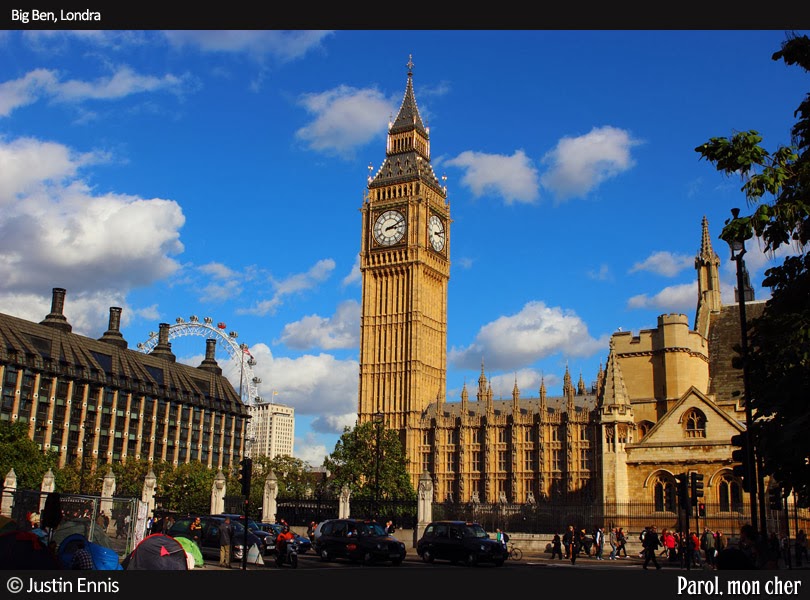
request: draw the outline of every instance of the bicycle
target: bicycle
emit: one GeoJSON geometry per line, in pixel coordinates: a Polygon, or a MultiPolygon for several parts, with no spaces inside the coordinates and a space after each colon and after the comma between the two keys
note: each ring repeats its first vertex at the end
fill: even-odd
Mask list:
{"type": "Polygon", "coordinates": [[[523,554],[521,549],[514,545],[514,543],[509,542],[507,545],[507,559],[518,561],[522,559],[523,554]]]}

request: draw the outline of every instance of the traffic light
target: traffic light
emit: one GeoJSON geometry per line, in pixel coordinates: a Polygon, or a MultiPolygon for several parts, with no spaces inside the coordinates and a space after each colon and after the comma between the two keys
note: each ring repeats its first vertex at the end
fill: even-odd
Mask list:
{"type": "Polygon", "coordinates": [[[703,484],[704,476],[702,473],[692,472],[691,475],[691,498],[693,506],[698,504],[698,499],[704,496],[704,482],[703,484]]]}
{"type": "Polygon", "coordinates": [[[699,503],[698,506],[698,516],[701,517],[705,517],[706,513],[706,508],[705,503],[699,503]]]}
{"type": "Polygon", "coordinates": [[[690,503],[688,491],[688,479],[687,474],[683,473],[676,476],[676,479],[678,487],[678,503],[679,507],[685,509],[689,507],[690,503]]]}
{"type": "Polygon", "coordinates": [[[782,508],[782,498],[781,489],[777,487],[773,487],[769,489],[769,506],[772,511],[781,510],[782,508]]]}
{"type": "Polygon", "coordinates": [[[252,469],[252,459],[246,457],[240,461],[241,467],[240,473],[242,489],[242,495],[249,498],[250,492],[252,469]]]}
{"type": "Polygon", "coordinates": [[[738,448],[732,451],[731,456],[732,460],[741,464],[733,466],[733,473],[741,480],[743,490],[749,493],[750,489],[748,462],[749,453],[748,446],[748,438],[747,433],[740,433],[731,437],[730,443],[738,448]]]}
{"type": "Polygon", "coordinates": [[[672,485],[666,485],[664,488],[664,509],[668,511],[676,511],[677,508],[676,503],[677,502],[676,487],[672,485]]]}

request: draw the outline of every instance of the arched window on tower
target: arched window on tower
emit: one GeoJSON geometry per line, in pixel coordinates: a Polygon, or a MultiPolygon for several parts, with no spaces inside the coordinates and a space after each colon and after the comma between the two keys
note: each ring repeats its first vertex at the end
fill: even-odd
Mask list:
{"type": "Polygon", "coordinates": [[[677,512],[677,486],[675,480],[670,474],[664,473],[659,473],[656,477],[652,486],[654,509],[657,512],[669,511],[670,512],[677,512]]]}
{"type": "Polygon", "coordinates": [[[638,423],[639,439],[643,439],[653,426],[653,424],[651,421],[643,420],[638,423]]]}
{"type": "Polygon", "coordinates": [[[683,422],[684,424],[686,437],[691,438],[706,438],[706,418],[704,412],[694,408],[688,411],[684,416],[683,422]]]}
{"type": "Polygon", "coordinates": [[[730,473],[725,473],[719,479],[717,485],[717,496],[719,504],[719,510],[722,512],[742,512],[743,508],[743,492],[740,482],[730,473]]]}

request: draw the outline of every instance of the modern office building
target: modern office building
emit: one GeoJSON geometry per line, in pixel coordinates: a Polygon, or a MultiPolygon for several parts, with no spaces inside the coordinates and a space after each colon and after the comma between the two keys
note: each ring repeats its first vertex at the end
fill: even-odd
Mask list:
{"type": "Polygon", "coordinates": [[[294,440],[294,408],[285,405],[266,401],[258,397],[249,408],[251,419],[253,437],[248,446],[248,454],[253,458],[260,456],[266,456],[271,459],[280,455],[293,456],[294,440]]]}
{"type": "Polygon", "coordinates": [[[237,465],[243,456],[248,410],[214,359],[215,340],[206,340],[205,359],[196,367],[177,363],[168,340],[168,324],[160,324],[160,340],[149,355],[129,349],[119,329],[121,308],[110,308],[109,328],[98,340],[75,334],[64,314],[66,289],[53,288],[51,313],[37,323],[0,313],[0,420],[27,423],[30,438],[41,448],[59,453],[59,466],[90,455],[101,463],[124,462],[129,458],[167,461],[176,465],[196,460],[214,468],[237,465]]]}

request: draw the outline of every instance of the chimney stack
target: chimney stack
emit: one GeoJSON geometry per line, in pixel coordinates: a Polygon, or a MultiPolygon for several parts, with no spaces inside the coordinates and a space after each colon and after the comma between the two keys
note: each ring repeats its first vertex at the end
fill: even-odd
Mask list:
{"type": "Polygon", "coordinates": [[[66,290],[63,288],[53,288],[52,293],[52,300],[51,311],[40,324],[58,329],[68,333],[72,331],[72,326],[68,323],[66,318],[63,313],[66,290]]]}
{"type": "Polygon", "coordinates": [[[128,344],[120,332],[120,317],[122,310],[120,307],[110,307],[110,312],[108,329],[99,340],[123,348],[127,348],[128,344]]]}
{"type": "Polygon", "coordinates": [[[171,350],[171,344],[169,341],[169,334],[170,324],[166,323],[161,323],[160,325],[158,343],[150,354],[156,356],[163,358],[171,362],[176,362],[176,357],[171,350]]]}
{"type": "Polygon", "coordinates": [[[222,370],[219,366],[215,358],[216,339],[212,338],[206,338],[206,345],[205,358],[198,367],[200,369],[212,372],[218,375],[222,375],[222,370]]]}

